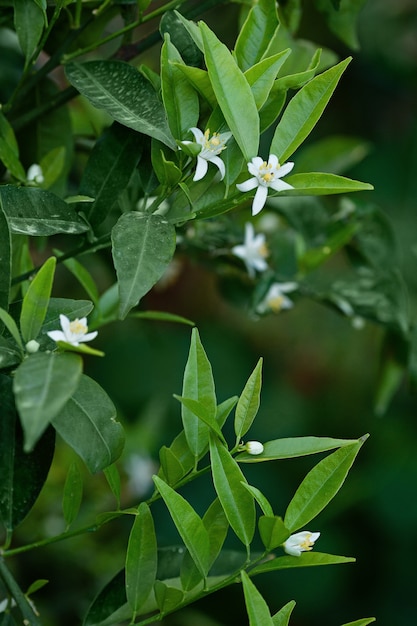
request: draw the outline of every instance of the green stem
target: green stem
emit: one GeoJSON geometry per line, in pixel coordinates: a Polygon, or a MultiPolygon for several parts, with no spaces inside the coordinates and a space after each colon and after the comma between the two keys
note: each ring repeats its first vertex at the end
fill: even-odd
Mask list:
{"type": "Polygon", "coordinates": [[[0,556],[0,576],[3,581],[5,586],[15,600],[18,607],[22,615],[25,626],[41,626],[41,623],[38,618],[29,602],[12,575],[5,563],[4,559],[0,556]]]}

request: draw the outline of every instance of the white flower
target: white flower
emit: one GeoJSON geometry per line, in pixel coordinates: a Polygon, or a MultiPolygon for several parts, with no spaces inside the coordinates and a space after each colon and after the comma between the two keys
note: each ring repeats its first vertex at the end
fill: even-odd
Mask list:
{"type": "Polygon", "coordinates": [[[288,162],[281,166],[276,155],[271,154],[267,162],[258,156],[253,158],[247,165],[249,172],[254,176],[242,183],[236,185],[239,191],[246,192],[257,188],[252,206],[252,215],[258,214],[264,206],[268,195],[268,188],[270,187],[275,191],[282,191],[294,188],[280,179],[291,171],[294,166],[294,162],[288,162]]]}
{"type": "MultiPolygon", "coordinates": [[[[225,166],[223,162],[218,156],[226,147],[226,143],[232,134],[231,132],[221,133],[213,133],[210,139],[210,131],[208,128],[204,133],[199,129],[195,127],[189,129],[193,134],[197,143],[201,145],[201,150],[197,157],[197,165],[193,180],[194,181],[199,181],[205,176],[208,170],[208,162],[211,162],[217,166],[223,179],[225,175],[225,166]]],[[[184,141],[183,144],[188,144],[193,143],[188,141],[184,141]]]]}
{"type": "Polygon", "coordinates": [[[302,552],[307,551],[311,551],[315,543],[320,536],[320,532],[315,532],[303,531],[292,535],[284,542],[283,547],[286,553],[292,556],[300,556],[302,552]]]}
{"type": "Polygon", "coordinates": [[[280,311],[293,308],[293,301],[284,294],[297,290],[297,283],[291,282],[287,283],[273,283],[270,287],[264,298],[257,307],[257,312],[262,314],[271,311],[278,314],[280,311]]]}
{"type": "Polygon", "coordinates": [[[90,341],[96,337],[98,333],[96,331],[88,333],[87,318],[76,319],[71,322],[65,315],[61,314],[59,317],[62,330],[51,331],[47,332],[48,336],[55,341],[63,341],[77,347],[81,343],[90,341]]]}
{"type": "Polygon", "coordinates": [[[245,235],[244,244],[234,246],[231,251],[236,256],[243,260],[251,277],[255,277],[255,270],[260,272],[265,271],[268,267],[267,263],[265,259],[269,253],[268,249],[265,243],[265,235],[262,233],[255,235],[252,223],[245,223],[245,235]]]}
{"type": "Polygon", "coordinates": [[[262,453],[264,449],[264,447],[262,443],[258,441],[250,441],[245,444],[245,448],[248,453],[252,455],[258,455],[262,453]]]}
{"type": "Polygon", "coordinates": [[[34,182],[38,184],[42,184],[44,182],[44,178],[42,169],[39,164],[35,163],[29,167],[29,168],[27,172],[27,181],[30,182],[34,182]]]}

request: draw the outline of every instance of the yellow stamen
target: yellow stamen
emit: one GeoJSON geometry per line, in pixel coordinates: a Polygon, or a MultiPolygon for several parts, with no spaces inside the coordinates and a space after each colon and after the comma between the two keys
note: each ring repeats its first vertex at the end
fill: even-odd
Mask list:
{"type": "Polygon", "coordinates": [[[268,246],[264,243],[260,245],[258,250],[260,255],[264,258],[265,258],[269,255],[269,251],[268,246]]]}
{"type": "Polygon", "coordinates": [[[87,332],[87,328],[78,318],[76,319],[70,323],[69,328],[70,332],[74,334],[84,334],[87,332]]]}
{"type": "Polygon", "coordinates": [[[274,313],[278,313],[281,311],[284,301],[284,299],[282,295],[274,297],[267,301],[270,308],[274,313]]]}
{"type": "Polygon", "coordinates": [[[305,551],[311,551],[314,544],[315,543],[311,541],[311,534],[308,534],[308,535],[305,539],[300,545],[301,548],[305,551]]]}

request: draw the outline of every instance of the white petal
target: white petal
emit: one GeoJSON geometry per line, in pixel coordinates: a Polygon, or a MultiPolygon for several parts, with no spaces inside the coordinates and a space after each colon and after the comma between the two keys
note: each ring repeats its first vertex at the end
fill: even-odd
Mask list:
{"type": "Polygon", "coordinates": [[[282,293],[286,293],[294,291],[298,288],[298,284],[294,282],[289,282],[287,283],[279,283],[279,288],[282,293]]]}
{"type": "Polygon", "coordinates": [[[272,168],[276,168],[278,164],[278,158],[275,154],[271,154],[270,156],[269,154],[268,164],[272,166],[272,168]]]}
{"type": "Polygon", "coordinates": [[[255,216],[261,211],[265,204],[268,193],[268,188],[264,186],[258,186],[253,202],[252,207],[252,215],[255,216]]]}
{"type": "Polygon", "coordinates": [[[208,162],[204,159],[199,156],[197,156],[197,165],[195,173],[193,179],[193,181],[198,181],[202,179],[206,174],[208,169],[208,162]]]}
{"type": "Polygon", "coordinates": [[[195,127],[193,127],[189,129],[192,133],[194,135],[195,139],[198,143],[202,143],[202,141],[204,138],[204,133],[199,129],[195,127]]]}
{"type": "Polygon", "coordinates": [[[57,330],[53,331],[48,331],[47,334],[52,340],[57,341],[67,341],[66,336],[64,333],[64,332],[57,330]]]}
{"type": "Polygon", "coordinates": [[[98,332],[99,331],[94,331],[90,333],[88,333],[78,338],[78,341],[81,342],[87,342],[92,340],[97,336],[98,332]]]}
{"type": "Polygon", "coordinates": [[[215,164],[218,168],[220,172],[221,176],[221,179],[222,181],[225,175],[225,166],[222,160],[218,156],[214,156],[210,158],[209,161],[215,164]]]}
{"type": "Polygon", "coordinates": [[[276,180],[270,183],[270,187],[274,190],[279,192],[285,190],[294,189],[294,187],[286,182],[279,179],[276,180]]]}
{"type": "Polygon", "coordinates": [[[252,223],[250,222],[246,222],[245,225],[245,243],[247,246],[249,242],[253,241],[254,237],[254,227],[252,223]]]}
{"type": "Polygon", "coordinates": [[[265,259],[259,257],[251,260],[252,265],[256,270],[260,272],[264,271],[268,269],[268,265],[265,259]]]}
{"type": "Polygon", "coordinates": [[[294,162],[287,162],[280,167],[278,172],[278,176],[281,178],[291,172],[294,166],[294,162]]]}
{"type": "Polygon", "coordinates": [[[261,157],[257,156],[257,157],[252,158],[251,162],[247,164],[249,169],[249,165],[253,165],[254,166],[259,170],[259,168],[263,165],[264,161],[261,157]]]}
{"type": "Polygon", "coordinates": [[[236,186],[239,191],[244,192],[250,191],[258,187],[258,182],[257,178],[254,177],[247,180],[242,183],[237,184],[236,186]]]}

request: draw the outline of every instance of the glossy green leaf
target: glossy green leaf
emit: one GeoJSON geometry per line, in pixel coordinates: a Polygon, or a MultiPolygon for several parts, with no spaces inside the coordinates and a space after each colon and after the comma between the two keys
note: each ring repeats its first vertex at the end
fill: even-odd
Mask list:
{"type": "MultiPolygon", "coordinates": [[[[112,464],[121,454],[124,444],[124,433],[122,425],[116,421],[116,410],[111,400],[107,394],[97,382],[85,375],[82,375],[77,386],[66,403],[52,419],[53,426],[61,436],[83,459],[90,471],[94,473],[112,464]]],[[[67,353],[61,356],[72,356],[79,358],[67,353]]]]}
{"type": "Polygon", "coordinates": [[[247,161],[257,155],[259,143],[259,118],[254,97],[248,82],[225,45],[221,43],[210,29],[204,23],[200,22],[200,28],[204,42],[205,60],[212,86],[218,102],[227,124],[247,161]],[[240,106],[240,102],[245,102],[245,107],[240,106]]]}
{"type": "Polygon", "coordinates": [[[289,89],[299,89],[302,87],[315,76],[320,65],[322,50],[318,48],[314,53],[310,62],[305,70],[294,73],[291,73],[278,78],[275,83],[274,88],[275,92],[286,91],[289,89]]]}
{"type": "Polygon", "coordinates": [[[280,609],[277,613],[272,616],[272,621],[274,626],[288,626],[291,614],[295,606],[295,601],[290,601],[280,609]]]}
{"type": "Polygon", "coordinates": [[[287,90],[278,90],[276,93],[273,87],[267,100],[259,112],[260,118],[260,127],[261,133],[264,133],[267,129],[271,127],[278,118],[287,100],[287,90]]]}
{"type": "Polygon", "coordinates": [[[40,188],[18,187],[11,185],[0,186],[0,200],[4,211],[8,219],[11,232],[19,234],[25,234],[35,236],[46,236],[61,233],[74,235],[88,231],[88,226],[66,202],[51,192],[40,188]]]}
{"type": "Polygon", "coordinates": [[[258,110],[261,109],[267,100],[275,81],[277,74],[291,51],[285,50],[276,55],[264,59],[252,67],[245,71],[245,76],[251,88],[258,110]]]}
{"type": "Polygon", "coordinates": [[[22,354],[24,350],[22,340],[16,323],[12,317],[4,309],[0,308],[0,320],[5,326],[19,348],[22,354]]]}
{"type": "Polygon", "coordinates": [[[119,314],[121,319],[125,318],[131,308],[137,305],[142,297],[150,290],[163,274],[172,258],[175,250],[175,228],[162,217],[158,215],[142,215],[135,212],[130,212],[122,215],[112,231],[112,248],[114,264],[117,272],[120,300],[119,314]]]}
{"type": "Polygon", "coordinates": [[[303,437],[285,438],[274,440],[264,443],[264,450],[261,455],[255,457],[245,452],[241,453],[236,457],[238,461],[247,463],[292,458],[328,451],[337,448],[356,444],[358,440],[340,439],[336,439],[324,437],[308,437],[303,437]]]}
{"type": "Polygon", "coordinates": [[[238,401],[238,396],[234,396],[227,399],[221,403],[217,406],[216,415],[216,420],[221,428],[222,428],[231,412],[236,405],[238,401]]]}
{"type": "Polygon", "coordinates": [[[56,257],[50,257],[42,266],[33,279],[27,291],[23,300],[20,318],[20,325],[23,341],[26,342],[37,338],[44,322],[47,311],[55,273],[56,261],[56,257]]]}
{"type": "MultiPolygon", "coordinates": [[[[162,446],[159,451],[159,457],[162,471],[161,475],[170,486],[175,485],[187,472],[180,460],[173,451],[172,449],[165,446],[162,446]]],[[[194,464],[194,458],[192,457],[193,466],[194,464]]]]}
{"type": "Polygon", "coordinates": [[[23,451],[23,435],[15,405],[11,378],[0,373],[0,473],[1,477],[0,486],[0,521],[10,533],[28,514],[36,500],[46,480],[54,454],[55,446],[55,433],[50,427],[39,440],[33,451],[29,454],[23,451]]]}
{"type": "Polygon", "coordinates": [[[8,221],[0,206],[0,265],[1,269],[0,276],[0,307],[6,311],[8,310],[9,302],[9,294],[11,282],[12,264],[12,255],[11,238],[9,229],[8,221]]]}
{"type": "Polygon", "coordinates": [[[261,538],[266,550],[270,551],[283,544],[283,542],[287,540],[291,533],[285,526],[281,517],[277,516],[272,517],[266,516],[261,516],[259,519],[259,531],[261,538]]]}
{"type": "Polygon", "coordinates": [[[245,478],[236,462],[225,447],[216,438],[210,437],[210,455],[212,467],[212,472],[215,489],[231,527],[240,540],[247,546],[249,546],[253,538],[255,527],[255,508],[253,495],[245,488],[242,482],[246,482],[245,478]]]}
{"type": "Polygon", "coordinates": [[[17,36],[25,58],[25,66],[27,67],[35,52],[40,41],[45,23],[45,15],[35,0],[14,0],[14,23],[17,36]]]}
{"type": "Polygon", "coordinates": [[[360,49],[357,31],[358,14],[367,0],[339,0],[336,4],[327,0],[315,0],[315,3],[319,10],[323,11],[326,15],[326,20],[329,27],[332,32],[343,41],[346,45],[355,50],[360,49]]]}
{"type": "Polygon", "coordinates": [[[162,143],[154,139],[152,141],[151,158],[153,169],[159,181],[164,187],[173,188],[178,184],[182,177],[182,172],[173,161],[166,157],[164,153],[164,147],[162,143]]]}
{"type": "Polygon", "coordinates": [[[243,588],[246,607],[249,618],[249,626],[273,626],[273,623],[268,606],[266,602],[258,590],[245,571],[241,571],[241,577],[243,588]]]}
{"type": "Polygon", "coordinates": [[[284,163],[302,143],[314,127],[321,116],[336,87],[339,80],[351,59],[349,58],[319,75],[306,84],[290,101],[277,127],[271,144],[270,153],[278,156],[280,162],[284,163]]]}
{"type": "Polygon", "coordinates": [[[70,466],[68,470],[64,486],[63,500],[62,505],[64,517],[66,524],[66,530],[70,529],[69,528],[76,519],[78,515],[82,500],[83,490],[83,480],[81,472],[78,465],[74,462],[70,466]]]}
{"type": "Polygon", "coordinates": [[[171,42],[169,34],[165,34],[164,42],[161,52],[161,78],[162,96],[169,126],[172,134],[176,139],[183,139],[191,127],[196,127],[199,116],[199,105],[197,93],[190,82],[181,70],[175,64],[182,64],[182,58],[175,46],[171,42]]]}
{"type": "Polygon", "coordinates": [[[143,502],[139,505],[135,520],[132,529],[130,533],[126,557],[126,595],[134,617],[147,599],[151,592],[156,579],[157,565],[157,543],[153,519],[151,512],[147,504],[143,502]]]}
{"type": "Polygon", "coordinates": [[[21,181],[26,181],[26,174],[19,159],[19,147],[12,127],[5,116],[0,111],[0,160],[15,178],[21,181]]]}
{"type": "Polygon", "coordinates": [[[182,316],[163,311],[155,311],[149,310],[147,311],[142,311],[131,313],[129,317],[159,321],[174,323],[178,323],[187,325],[191,326],[195,326],[195,323],[191,320],[182,316]]]}
{"type": "Polygon", "coordinates": [[[185,76],[195,89],[208,103],[213,109],[217,106],[217,100],[207,71],[196,67],[191,67],[182,63],[176,63],[175,65],[185,76]]]}
{"type": "MultiPolygon", "coordinates": [[[[98,289],[94,279],[86,268],[75,258],[70,258],[63,261],[63,264],[77,280],[84,289],[87,294],[94,304],[96,305],[99,299],[98,289]]],[[[60,255],[59,251],[54,250],[54,253],[60,255]]]]}
{"type": "Polygon", "coordinates": [[[304,478],[287,508],[284,519],[284,524],[292,533],[306,525],[322,511],[339,491],[365,439],[362,438],[355,444],[342,447],[320,461],[304,478]]]}
{"type": "Polygon", "coordinates": [[[259,0],[250,10],[237,39],[234,52],[239,67],[244,71],[251,67],[260,61],[266,53],[275,32],[279,25],[277,11],[277,6],[275,0],[259,0]]]}
{"type": "Polygon", "coordinates": [[[22,357],[23,355],[21,350],[19,350],[12,339],[7,339],[4,337],[0,336],[0,369],[8,368],[18,364],[22,361],[22,357]]]}
{"type": "Polygon", "coordinates": [[[265,573],[278,570],[294,568],[339,564],[356,562],[354,558],[316,552],[303,552],[299,557],[293,556],[286,556],[278,557],[272,560],[267,561],[256,566],[251,572],[251,574],[256,575],[260,573],[265,573]]]}
{"type": "Polygon", "coordinates": [[[286,177],[285,181],[292,185],[295,190],[288,190],[284,192],[279,192],[283,195],[295,196],[304,195],[324,195],[355,192],[360,191],[366,191],[374,189],[372,185],[337,175],[318,172],[309,172],[311,173],[296,174],[286,177]]]}
{"type": "Polygon", "coordinates": [[[121,192],[125,190],[142,153],[143,145],[143,137],[122,125],[114,123],[100,136],[91,153],[82,177],[79,190],[79,194],[95,198],[92,203],[78,204],[78,210],[83,210],[93,229],[103,222],[115,204],[121,192]]]}
{"type": "Polygon", "coordinates": [[[174,393],[174,398],[178,400],[185,408],[196,416],[206,424],[207,424],[212,431],[217,434],[218,437],[224,441],[223,435],[216,419],[211,412],[209,412],[205,405],[201,402],[197,400],[190,398],[184,398],[175,394],[174,393]]]}
{"type": "Polygon", "coordinates": [[[264,494],[257,488],[247,483],[242,483],[245,487],[253,496],[255,500],[260,507],[265,516],[273,517],[274,515],[272,507],[270,503],[264,494]]]}
{"type": "Polygon", "coordinates": [[[260,395],[262,383],[262,365],[263,361],[261,357],[258,362],[254,370],[250,376],[239,398],[236,408],[234,426],[236,436],[238,441],[248,432],[257,414],[260,403],[260,395]]]}
{"type": "Polygon", "coordinates": [[[368,626],[368,624],[371,624],[376,621],[375,617],[366,617],[363,619],[358,619],[353,622],[349,622],[346,624],[342,624],[342,626],[368,626]]]}
{"type": "MultiPolygon", "coordinates": [[[[208,359],[200,339],[199,333],[197,329],[193,328],[191,336],[191,341],[189,353],[185,368],[183,380],[182,397],[194,399],[204,405],[209,416],[215,418],[217,407],[214,382],[211,365],[208,359]]],[[[182,403],[181,416],[188,445],[195,458],[199,457],[208,444],[208,439],[209,427],[188,408],[182,403]]]]}
{"type": "Polygon", "coordinates": [[[69,63],[66,67],[66,74],[69,81],[97,108],[103,109],[117,121],[122,124],[142,133],[158,139],[170,147],[176,150],[176,144],[169,129],[163,106],[150,82],[134,67],[124,62],[112,60],[100,60],[81,63],[69,63]]]}
{"type": "MultiPolygon", "coordinates": [[[[169,33],[171,41],[180,54],[184,62],[188,66],[200,66],[203,59],[202,51],[195,43],[185,24],[189,25],[190,21],[182,17],[177,11],[166,11],[163,15],[161,19],[159,28],[163,38],[165,33],[169,33]]],[[[195,24],[191,22],[197,32],[198,28],[195,24]]]]}
{"type": "Polygon", "coordinates": [[[118,509],[120,508],[121,494],[121,478],[117,466],[113,463],[103,469],[103,473],[116,500],[118,509]]]}
{"type": "Polygon", "coordinates": [[[51,421],[57,416],[78,386],[82,370],[82,359],[74,354],[37,353],[30,356],[16,369],[13,388],[15,393],[16,403],[24,433],[24,448],[26,452],[31,452],[36,443],[51,421]]]}
{"type": "Polygon", "coordinates": [[[169,448],[164,447],[160,450],[167,450],[161,455],[161,463],[163,466],[163,472],[162,477],[171,485],[176,483],[181,478],[194,468],[195,459],[188,445],[184,430],[182,430],[174,439],[169,448]],[[165,469],[167,470],[167,475],[164,477],[165,469]]]}
{"type": "Polygon", "coordinates": [[[206,577],[210,563],[210,542],[208,533],[202,521],[189,502],[176,492],[157,476],[154,476],[154,482],[168,509],[178,531],[194,561],[201,575],[206,577]]]}
{"type": "Polygon", "coordinates": [[[61,146],[54,148],[44,155],[40,161],[40,165],[44,179],[42,186],[44,188],[50,188],[59,178],[64,173],[66,160],[66,152],[65,147],[61,146]]]}
{"type": "Polygon", "coordinates": [[[182,601],[184,597],[184,592],[176,587],[169,586],[162,582],[157,580],[154,586],[155,597],[157,605],[160,611],[165,613],[172,612],[182,601]]]}

